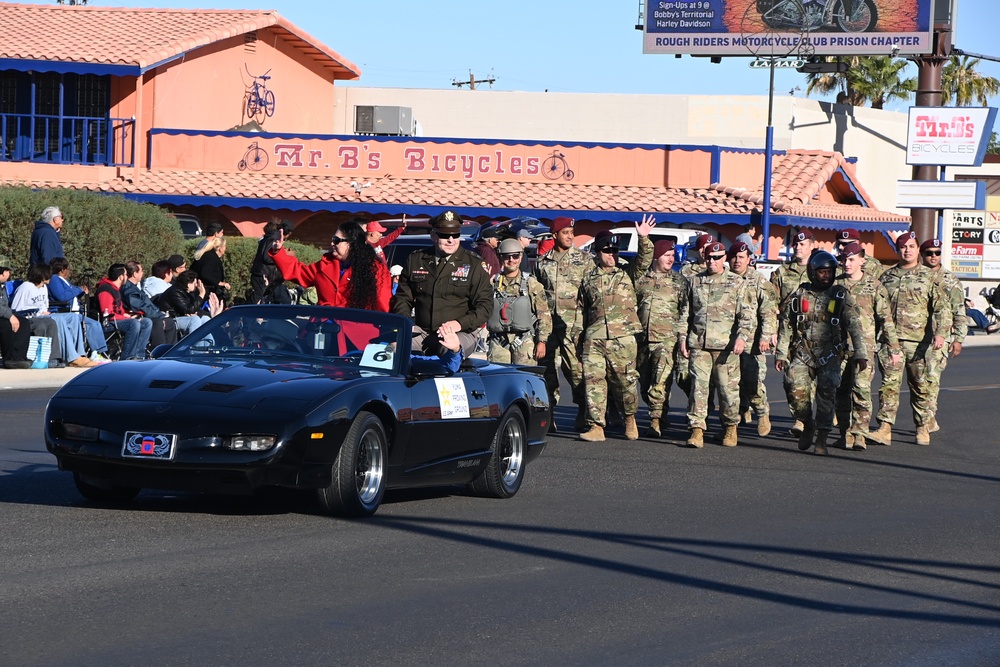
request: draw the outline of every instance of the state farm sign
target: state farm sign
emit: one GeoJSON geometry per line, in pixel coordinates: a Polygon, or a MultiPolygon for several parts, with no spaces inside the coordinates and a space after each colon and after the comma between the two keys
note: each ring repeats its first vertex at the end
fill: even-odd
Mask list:
{"type": "Polygon", "coordinates": [[[981,258],[983,255],[983,245],[978,245],[954,244],[952,247],[952,258],[971,258],[976,257],[981,258]]]}
{"type": "Polygon", "coordinates": [[[916,165],[978,166],[982,163],[996,114],[996,108],[969,108],[911,107],[909,113],[907,143],[907,164],[916,165]]]}

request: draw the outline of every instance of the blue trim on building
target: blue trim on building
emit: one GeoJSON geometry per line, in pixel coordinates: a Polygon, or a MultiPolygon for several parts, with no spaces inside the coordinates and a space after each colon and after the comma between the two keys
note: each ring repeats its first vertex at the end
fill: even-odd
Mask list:
{"type": "Polygon", "coordinates": [[[153,64],[140,68],[138,73],[145,73],[161,66],[184,58],[190,51],[184,51],[186,52],[179,53],[153,64]]]}
{"type": "Polygon", "coordinates": [[[34,71],[41,72],[67,73],[122,76],[138,76],[142,70],[136,65],[130,65],[91,63],[70,62],[3,58],[0,62],[0,70],[8,70],[24,72],[34,71]]]}
{"type": "Polygon", "coordinates": [[[841,175],[858,201],[861,202],[862,208],[870,208],[869,204],[862,196],[850,177],[842,168],[838,168],[835,173],[841,175]]]}

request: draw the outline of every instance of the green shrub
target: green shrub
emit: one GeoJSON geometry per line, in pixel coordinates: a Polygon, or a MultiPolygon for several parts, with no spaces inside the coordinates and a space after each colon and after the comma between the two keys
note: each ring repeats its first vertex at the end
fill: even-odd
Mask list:
{"type": "Polygon", "coordinates": [[[158,206],[133,202],[120,197],[63,189],[35,191],[25,187],[0,187],[0,249],[11,257],[15,277],[23,276],[28,266],[31,232],[43,209],[49,206],[59,206],[64,216],[64,224],[60,234],[64,248],[74,274],[79,275],[89,267],[99,275],[104,275],[111,264],[135,260],[148,267],[154,262],[176,253],[182,247],[183,239],[176,220],[158,206]]]}

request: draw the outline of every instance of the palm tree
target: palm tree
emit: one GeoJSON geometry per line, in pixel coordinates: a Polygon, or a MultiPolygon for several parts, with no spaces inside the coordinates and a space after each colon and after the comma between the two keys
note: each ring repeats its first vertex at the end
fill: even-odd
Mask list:
{"type": "MultiPolygon", "coordinates": [[[[883,109],[885,103],[894,100],[907,100],[917,89],[917,78],[901,78],[909,63],[904,59],[885,56],[873,56],[865,57],[853,56],[848,62],[848,71],[840,73],[807,74],[807,95],[814,91],[820,94],[828,94],[839,90],[837,102],[859,107],[869,102],[873,108],[883,109]]],[[[825,62],[836,62],[837,57],[826,57],[825,62]]]]}
{"type": "Polygon", "coordinates": [[[959,107],[972,105],[987,106],[989,97],[997,95],[1000,90],[1000,82],[996,78],[983,75],[975,70],[981,61],[967,56],[952,55],[943,69],[942,76],[942,104],[947,105],[954,97],[954,105],[959,107]]]}

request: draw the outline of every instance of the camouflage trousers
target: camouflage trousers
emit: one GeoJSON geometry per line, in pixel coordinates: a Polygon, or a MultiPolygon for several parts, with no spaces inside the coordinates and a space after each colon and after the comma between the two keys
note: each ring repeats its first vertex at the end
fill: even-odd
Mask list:
{"type": "Polygon", "coordinates": [[[739,421],[740,365],[739,357],[730,351],[691,349],[688,364],[691,383],[688,406],[689,427],[705,429],[708,411],[710,387],[713,382],[717,388],[719,400],[720,419],[723,426],[737,425],[739,421]]]}
{"type": "Polygon", "coordinates": [[[535,365],[534,354],[534,338],[531,332],[523,334],[501,334],[491,333],[489,337],[489,344],[487,357],[489,361],[496,363],[530,365],[535,365]]]}
{"type": "Polygon", "coordinates": [[[841,367],[843,362],[839,359],[834,358],[824,365],[814,368],[797,358],[793,358],[784,372],[783,383],[792,416],[808,426],[812,425],[819,430],[832,430],[837,390],[841,382],[841,367]],[[815,417],[812,411],[815,403],[815,417]]]}
{"type": "Polygon", "coordinates": [[[559,372],[560,368],[570,385],[572,393],[572,399],[575,404],[582,407],[586,402],[584,391],[584,378],[582,364],[577,351],[577,340],[570,337],[566,328],[553,330],[547,341],[545,358],[541,362],[545,369],[544,377],[553,407],[558,404],[560,395],[559,384],[559,372]]]}
{"type": "Polygon", "coordinates": [[[669,410],[669,396],[678,345],[675,338],[667,342],[659,341],[647,342],[639,346],[638,355],[638,362],[639,384],[642,398],[649,407],[649,415],[651,419],[659,418],[669,410]]]}
{"type": "Polygon", "coordinates": [[[878,421],[894,424],[898,412],[902,379],[905,370],[909,392],[909,399],[915,425],[920,426],[929,423],[936,413],[936,393],[932,394],[932,381],[928,375],[929,358],[935,353],[929,341],[914,341],[900,340],[903,353],[903,364],[893,368],[889,366],[889,354],[887,349],[881,350],[878,355],[879,365],[884,379],[879,390],[880,407],[877,416],[878,421]]]}
{"type": "Polygon", "coordinates": [[[769,413],[767,390],[765,384],[767,369],[766,355],[745,353],[740,355],[740,414],[745,413],[748,409],[752,409],[754,413],[758,417],[769,413]]]}
{"type": "Polygon", "coordinates": [[[614,339],[584,339],[582,361],[584,373],[588,425],[606,426],[606,415],[609,393],[616,402],[620,401],[626,416],[635,415],[638,405],[637,387],[638,383],[638,374],[636,365],[637,345],[634,336],[625,336],[614,339]]]}
{"type": "Polygon", "coordinates": [[[841,365],[841,381],[836,394],[836,413],[838,426],[842,431],[859,436],[863,436],[867,434],[870,427],[872,404],[872,395],[871,388],[874,375],[874,367],[870,362],[864,371],[859,371],[857,366],[849,361],[844,361],[841,365]]]}
{"type": "Polygon", "coordinates": [[[950,340],[946,340],[944,347],[940,350],[935,351],[930,349],[927,356],[927,366],[926,370],[930,396],[930,406],[931,412],[928,422],[936,416],[938,400],[943,372],[946,369],[949,358],[950,340]]]}

